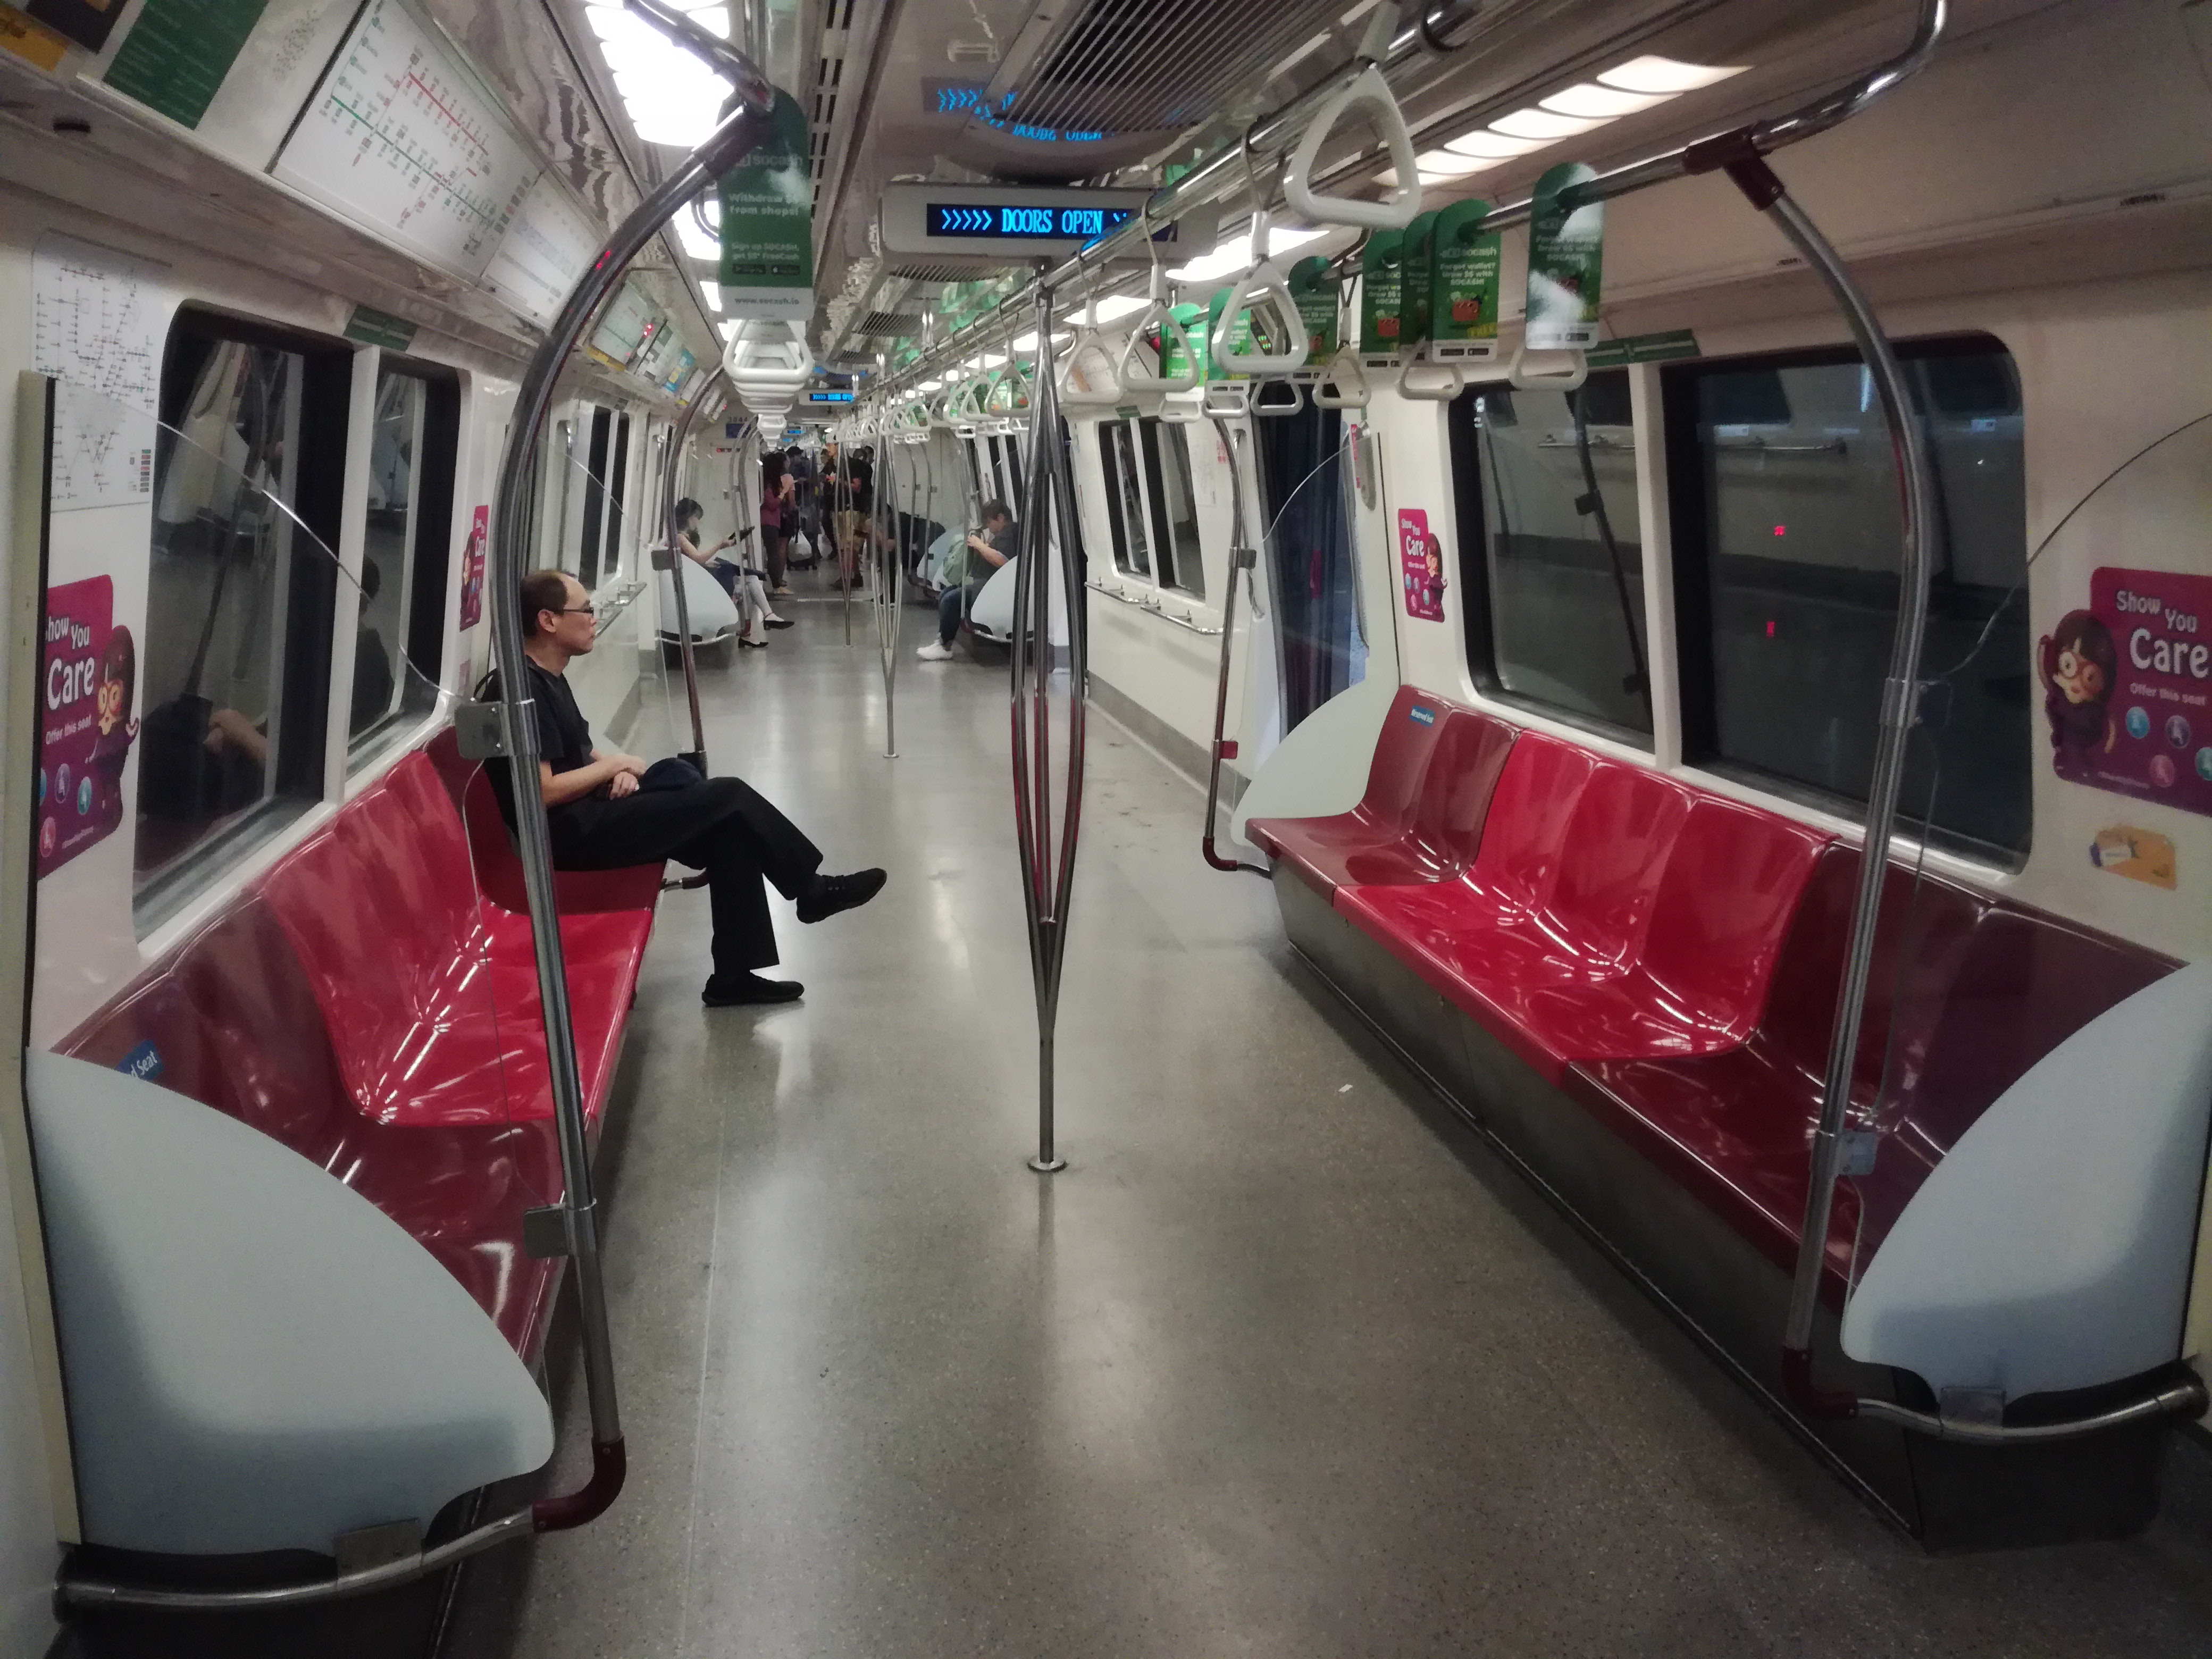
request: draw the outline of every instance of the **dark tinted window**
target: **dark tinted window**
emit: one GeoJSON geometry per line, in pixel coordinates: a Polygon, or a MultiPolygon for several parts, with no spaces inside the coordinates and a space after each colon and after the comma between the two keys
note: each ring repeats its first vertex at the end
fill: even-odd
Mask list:
{"type": "Polygon", "coordinates": [[[1594,374],[1578,392],[1479,387],[1455,401],[1449,414],[1461,545],[1468,553],[1463,604],[1470,659],[1486,690],[1648,744],[1651,720],[1645,677],[1641,536],[1626,371],[1594,374]]]}
{"type": "MultiPolygon", "coordinates": [[[[1686,738],[1691,757],[1797,786],[1827,804],[1863,804],[1868,792],[1899,586],[1900,510],[1889,436],[1869,375],[1855,356],[1838,355],[1670,368],[1666,375],[1686,738]],[[1746,422],[1749,384],[1779,387],[1787,416],[1746,422]]],[[[2025,495],[2018,382],[2010,357],[1996,341],[1980,338],[1908,346],[1901,351],[1929,435],[1943,536],[1935,555],[1923,678],[1948,681],[1948,714],[1942,726],[1917,734],[1900,809],[1916,819],[1929,810],[1943,839],[2009,860],[2025,853],[2029,840],[2029,648],[2025,606],[2025,495]]]]}
{"type": "Polygon", "coordinates": [[[1101,422],[1098,432],[1108,517],[1115,567],[1121,572],[1150,580],[1152,573],[1146,516],[1142,501],[1133,428],[1127,421],[1101,422]]]}
{"type": "Polygon", "coordinates": [[[1151,497],[1154,547],[1158,551],[1159,584],[1203,598],[1206,588],[1190,465],[1188,426],[1170,428],[1155,418],[1146,417],[1139,424],[1147,488],[1151,497]]]}
{"type": "MultiPolygon", "coordinates": [[[[459,396],[449,374],[387,362],[380,370],[370,440],[370,469],[348,731],[355,740],[370,738],[397,719],[429,708],[441,669],[459,396]]],[[[364,760],[377,747],[374,742],[356,742],[355,760],[364,760]]]]}
{"type": "Polygon", "coordinates": [[[334,551],[343,480],[351,350],[187,311],[173,325],[163,365],[147,611],[135,860],[141,925],[151,926],[220,861],[221,848],[258,837],[322,794],[332,618],[339,580],[334,551]]]}

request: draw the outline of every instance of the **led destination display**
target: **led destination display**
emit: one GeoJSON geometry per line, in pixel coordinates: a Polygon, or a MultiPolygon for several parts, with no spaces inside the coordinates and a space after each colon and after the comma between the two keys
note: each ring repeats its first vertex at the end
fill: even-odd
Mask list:
{"type": "Polygon", "coordinates": [[[1129,217],[1133,210],[1121,207],[927,203],[925,224],[929,235],[1018,240],[1093,240],[1116,228],[1129,217]]]}

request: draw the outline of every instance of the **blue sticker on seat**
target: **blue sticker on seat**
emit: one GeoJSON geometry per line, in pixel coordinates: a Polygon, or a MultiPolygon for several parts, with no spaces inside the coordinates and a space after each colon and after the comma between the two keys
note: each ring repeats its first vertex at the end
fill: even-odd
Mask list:
{"type": "Polygon", "coordinates": [[[1410,718],[1419,723],[1427,726],[1433,726],[1436,719],[1435,712],[1431,709],[1419,705],[1412,705],[1409,710],[1410,718]]]}
{"type": "Polygon", "coordinates": [[[161,1059],[154,1043],[150,1040],[143,1042],[123,1057],[114,1068],[146,1081],[152,1081],[161,1075],[163,1068],[161,1059]]]}

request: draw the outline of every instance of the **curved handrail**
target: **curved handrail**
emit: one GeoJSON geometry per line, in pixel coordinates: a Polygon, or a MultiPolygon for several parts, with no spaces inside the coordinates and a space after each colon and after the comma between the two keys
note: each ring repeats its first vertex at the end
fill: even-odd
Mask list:
{"type": "Polygon", "coordinates": [[[1086,580],[1085,587],[1123,604],[1145,611],[1165,622],[1204,637],[1217,637],[1224,632],[1223,629],[1207,627],[1190,620],[1188,613],[1180,617],[1167,611],[1156,598],[1133,596],[1095,580],[1086,580]]]}
{"type": "Polygon", "coordinates": [[[1284,198],[1292,210],[1316,225],[1340,225],[1369,229],[1402,228],[1420,212],[1422,195],[1413,145],[1402,115],[1378,65],[1370,61],[1315,112],[1298,143],[1283,179],[1284,198]],[[1321,145],[1343,116],[1356,106],[1373,111],[1390,153],[1398,181],[1378,203],[1316,194],[1310,186],[1310,174],[1321,145]]]}
{"type": "Polygon", "coordinates": [[[1237,756],[1237,742],[1226,737],[1225,726],[1237,610],[1238,575],[1243,574],[1255,618],[1261,614],[1255,586],[1258,550],[1249,543],[1244,490],[1243,433],[1217,419],[1213,424],[1230,461],[1231,495],[1231,540],[1228,582],[1223,600],[1216,697],[1209,754],[1209,771],[1201,850],[1206,862],[1213,868],[1231,872],[1242,871],[1268,878],[1271,871],[1218,852],[1216,835],[1223,763],[1237,756]]]}

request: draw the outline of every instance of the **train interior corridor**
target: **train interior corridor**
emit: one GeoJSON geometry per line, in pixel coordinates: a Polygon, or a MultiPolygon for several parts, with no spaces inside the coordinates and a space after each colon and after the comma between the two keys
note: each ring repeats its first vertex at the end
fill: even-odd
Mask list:
{"type": "MultiPolygon", "coordinates": [[[[792,1008],[702,1010],[704,895],[665,899],[602,1155],[613,1312],[633,1458],[625,1501],[600,1524],[468,1566],[444,1659],[811,1654],[912,1659],[969,1654],[1753,1656],[1832,1654],[2168,1656],[2200,1650],[2212,1559],[2212,1466],[2192,1444],[2175,1448],[2160,1521],[2133,1542],[1931,1559],[1877,1519],[1372,1037],[1285,945],[1264,884],[1208,872],[1190,854],[1194,783],[1111,720],[1097,717],[1060,1027],[1061,1175],[1030,1174],[1036,1049],[1006,755],[1006,676],[964,659],[899,675],[897,759],[885,760],[873,645],[842,643],[836,597],[817,589],[774,649],[702,671],[710,755],[786,806],[839,863],[883,865],[891,880],[868,908],[811,928],[778,914],[783,965],[808,991],[792,1008]]],[[[629,746],[662,753],[665,714],[652,702],[629,746]]],[[[562,1444],[582,1445],[580,1389],[568,1378],[562,1444]]]]}

